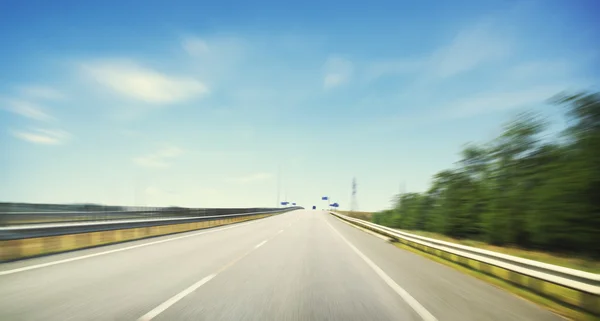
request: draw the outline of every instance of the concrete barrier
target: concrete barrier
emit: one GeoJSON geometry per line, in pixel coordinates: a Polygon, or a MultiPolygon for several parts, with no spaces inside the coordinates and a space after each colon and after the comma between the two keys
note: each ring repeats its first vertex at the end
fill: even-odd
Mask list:
{"type": "Polygon", "coordinates": [[[264,213],[266,214],[247,215],[220,217],[210,220],[164,225],[129,228],[115,229],[108,230],[67,234],[4,240],[0,240],[0,262],[10,261],[44,255],[122,242],[158,236],[190,231],[219,226],[267,217],[278,213],[264,213]]]}

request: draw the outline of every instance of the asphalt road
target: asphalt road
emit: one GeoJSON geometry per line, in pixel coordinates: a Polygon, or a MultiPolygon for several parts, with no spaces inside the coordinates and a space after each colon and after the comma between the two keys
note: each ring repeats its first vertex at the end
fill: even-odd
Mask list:
{"type": "Polygon", "coordinates": [[[555,315],[493,286],[417,255],[397,248],[382,239],[350,226],[323,212],[306,210],[292,212],[264,219],[229,226],[101,247],[10,263],[0,264],[0,320],[42,320],[46,321],[89,320],[342,320],[562,320],[555,315]]]}

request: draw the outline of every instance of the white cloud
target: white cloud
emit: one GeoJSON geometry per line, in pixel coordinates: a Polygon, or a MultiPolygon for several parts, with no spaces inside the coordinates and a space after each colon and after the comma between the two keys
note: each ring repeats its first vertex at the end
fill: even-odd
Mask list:
{"type": "Polygon", "coordinates": [[[349,81],[352,75],[353,71],[353,66],[352,62],[346,59],[339,57],[330,57],[326,62],[324,68],[324,72],[323,85],[325,89],[330,89],[344,84],[349,81]]]}
{"type": "Polygon", "coordinates": [[[49,87],[35,86],[25,86],[23,87],[19,87],[17,90],[22,98],[0,98],[0,108],[27,118],[38,121],[49,122],[57,120],[45,111],[45,107],[33,101],[40,100],[53,100],[62,99],[64,96],[59,92],[49,87]]]}
{"type": "Polygon", "coordinates": [[[487,23],[481,23],[467,29],[463,30],[456,35],[450,44],[441,48],[432,55],[428,63],[429,67],[429,73],[437,78],[447,78],[474,69],[482,64],[504,58],[510,55],[511,51],[511,45],[509,41],[494,31],[494,24],[487,23]]]}
{"type": "Polygon", "coordinates": [[[205,38],[194,36],[184,36],[181,41],[181,47],[189,56],[196,58],[200,58],[196,61],[201,61],[208,64],[202,64],[202,68],[211,68],[213,64],[221,65],[222,64],[234,64],[241,58],[247,58],[248,54],[246,41],[235,37],[224,37],[214,36],[205,38]]]}
{"type": "Polygon", "coordinates": [[[426,110],[397,115],[391,115],[374,122],[366,127],[367,131],[387,132],[395,130],[399,128],[420,128],[442,122],[468,118],[483,115],[523,108],[539,106],[547,103],[547,100],[569,87],[562,85],[551,85],[547,86],[539,86],[521,90],[489,92],[483,92],[470,96],[451,101],[446,104],[425,108],[426,110]]]}
{"type": "Polygon", "coordinates": [[[155,154],[159,156],[159,157],[168,158],[176,157],[182,154],[183,152],[183,150],[177,147],[171,146],[169,147],[167,147],[160,150],[155,154]]]}
{"type": "Polygon", "coordinates": [[[34,86],[29,86],[19,87],[19,91],[22,95],[27,97],[31,99],[52,100],[61,100],[65,98],[65,95],[61,92],[57,90],[50,87],[44,86],[40,86],[32,85],[34,86]]]}
{"type": "Polygon", "coordinates": [[[34,103],[23,100],[11,99],[4,102],[6,107],[4,108],[16,114],[32,119],[42,121],[51,121],[55,119],[45,112],[42,107],[34,103]]]}
{"type": "Polygon", "coordinates": [[[179,157],[184,152],[179,148],[174,146],[170,146],[159,150],[157,152],[147,155],[138,157],[133,159],[133,162],[143,167],[154,168],[166,168],[170,166],[169,160],[179,157]]]}
{"type": "Polygon", "coordinates": [[[395,60],[387,60],[377,61],[370,64],[366,67],[366,77],[368,81],[372,80],[388,75],[392,75],[413,73],[417,71],[424,66],[424,60],[414,59],[397,59],[395,60]]]}
{"type": "Polygon", "coordinates": [[[332,88],[340,85],[348,79],[344,76],[339,74],[326,74],[324,80],[324,87],[327,88],[332,88]]]}
{"type": "Polygon", "coordinates": [[[67,132],[59,130],[32,129],[25,131],[12,131],[13,136],[26,141],[38,144],[57,145],[62,143],[70,136],[67,132]]]}
{"type": "Polygon", "coordinates": [[[572,60],[539,60],[537,61],[530,61],[519,64],[513,67],[507,71],[509,76],[516,80],[529,79],[551,79],[555,80],[565,79],[573,76],[578,68],[579,63],[572,60]]]}
{"type": "Polygon", "coordinates": [[[256,173],[250,175],[227,179],[226,181],[230,183],[241,184],[245,184],[259,182],[271,179],[273,175],[269,173],[256,173]]]}
{"type": "Polygon", "coordinates": [[[200,56],[209,52],[209,48],[207,43],[203,40],[199,38],[195,37],[188,37],[182,40],[182,46],[187,53],[191,56],[200,56]]]}
{"type": "Polygon", "coordinates": [[[368,81],[387,75],[412,73],[418,75],[418,81],[422,84],[428,83],[432,80],[449,78],[475,69],[484,64],[500,60],[509,56],[512,50],[511,40],[496,30],[496,25],[489,22],[482,22],[458,32],[450,42],[429,53],[423,54],[423,58],[399,58],[372,62],[367,66],[365,75],[368,81]]]}
{"type": "Polygon", "coordinates": [[[85,74],[100,84],[126,97],[149,103],[158,104],[167,104],[180,102],[207,95],[209,92],[208,88],[202,83],[192,78],[166,75],[150,69],[142,67],[134,63],[121,61],[104,61],[102,62],[92,62],[84,64],[81,67],[85,74]]]}
{"type": "Polygon", "coordinates": [[[483,93],[451,103],[448,107],[438,109],[440,112],[438,115],[445,118],[463,118],[498,111],[507,110],[544,103],[550,98],[565,89],[565,86],[541,86],[531,88],[524,90],[490,93],[483,93]]]}
{"type": "Polygon", "coordinates": [[[240,71],[247,70],[248,66],[256,67],[260,57],[253,56],[255,46],[250,46],[243,40],[235,37],[227,36],[211,36],[201,37],[190,35],[182,36],[180,44],[182,51],[186,53],[188,57],[185,62],[187,70],[195,75],[208,82],[215,87],[223,86],[230,87],[232,83],[239,83],[240,79],[245,79],[250,76],[253,84],[257,77],[240,71]]]}

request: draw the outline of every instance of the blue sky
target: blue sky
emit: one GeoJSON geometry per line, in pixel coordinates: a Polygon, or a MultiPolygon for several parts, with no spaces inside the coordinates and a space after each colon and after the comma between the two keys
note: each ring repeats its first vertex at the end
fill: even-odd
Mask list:
{"type": "Polygon", "coordinates": [[[562,90],[597,89],[600,63],[599,25],[594,14],[600,6],[594,1],[512,1],[508,0],[468,1],[303,2],[187,1],[2,1],[0,14],[0,201],[47,202],[90,202],[129,205],[172,205],[204,207],[273,206],[277,200],[277,178],[281,176],[282,197],[309,207],[327,194],[344,207],[349,207],[352,177],[357,177],[359,209],[368,210],[386,209],[403,182],[407,191],[425,191],[434,173],[453,166],[464,143],[489,140],[499,133],[501,125],[522,110],[539,110],[560,125],[559,111],[543,102],[562,90]]]}

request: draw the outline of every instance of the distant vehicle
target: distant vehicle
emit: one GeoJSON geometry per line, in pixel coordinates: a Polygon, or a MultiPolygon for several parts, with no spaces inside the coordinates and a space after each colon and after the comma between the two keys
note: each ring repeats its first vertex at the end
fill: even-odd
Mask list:
{"type": "Polygon", "coordinates": [[[312,209],[315,210],[316,210],[316,206],[312,206],[312,209]]]}

